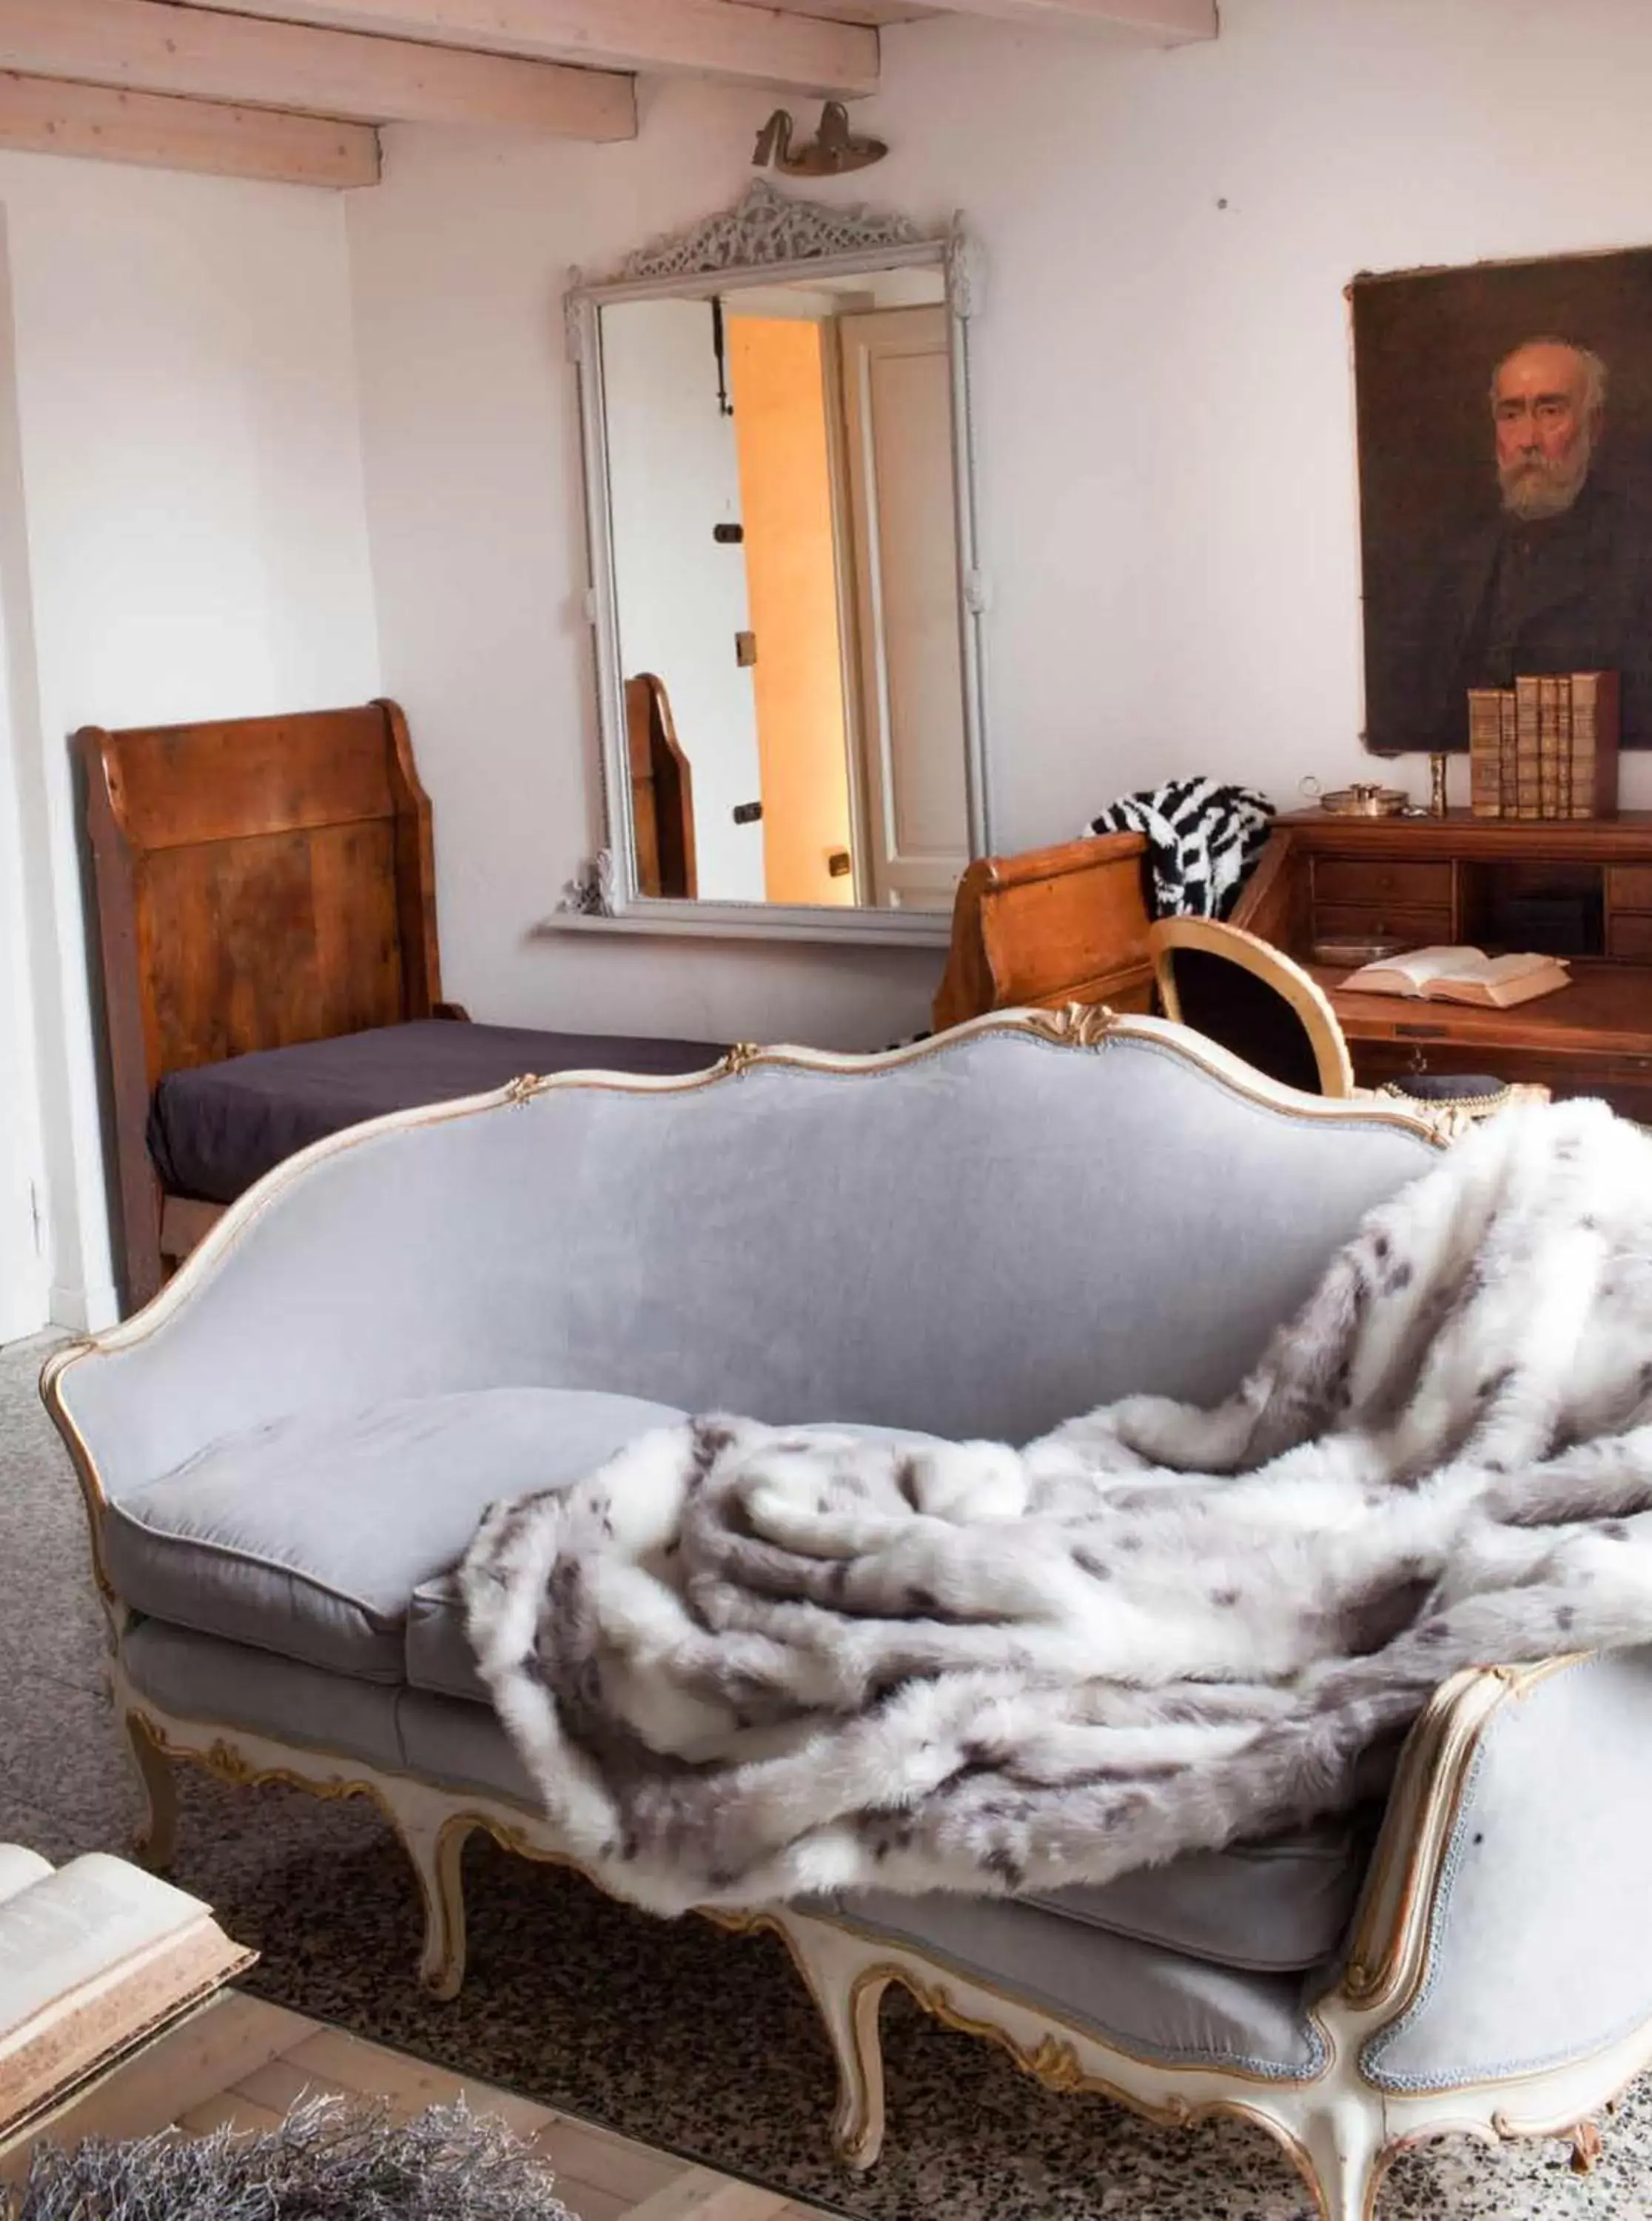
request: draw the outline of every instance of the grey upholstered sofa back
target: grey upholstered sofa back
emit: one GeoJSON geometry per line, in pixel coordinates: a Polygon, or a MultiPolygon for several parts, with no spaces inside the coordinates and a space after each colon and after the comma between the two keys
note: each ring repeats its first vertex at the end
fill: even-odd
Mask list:
{"type": "Polygon", "coordinates": [[[1368,1208],[1430,1166],[1431,1145],[1378,1117],[1316,1120],[1248,1097],[1177,1050],[1171,1030],[1080,1048],[991,1025],[866,1073],[764,1064],[689,1088],[559,1084],[524,1102],[369,1129],[281,1168],[243,1204],[240,1223],[146,1334],[70,1368],[63,1401],[90,1437],[108,1486],[165,1470],[211,1439],[291,1411],[496,1383],[589,1386],[781,1421],[838,1418],[1019,1440],[1122,1392],[1149,1389],[1208,1400],[1229,1389],[1368,1208]]]}

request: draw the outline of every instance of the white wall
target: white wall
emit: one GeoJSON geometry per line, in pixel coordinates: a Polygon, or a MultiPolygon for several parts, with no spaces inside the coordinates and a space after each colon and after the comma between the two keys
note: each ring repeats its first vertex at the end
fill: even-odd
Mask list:
{"type": "Polygon", "coordinates": [[[0,160],[11,294],[13,395],[0,392],[0,579],[11,667],[11,782],[22,836],[31,995],[51,1236],[53,1316],[70,1324],[114,1315],[101,1136],[68,737],[82,723],[130,724],[271,711],[366,698],[379,683],[365,522],[343,208],[338,195],[27,156],[0,160]]]}
{"type": "Polygon", "coordinates": [[[697,893],[705,899],[760,902],[764,899],[764,851],[762,823],[735,823],[733,808],[761,797],[756,698],[751,672],[735,661],[735,634],[750,627],[745,557],[739,547],[715,544],[713,526],[740,520],[739,461],[732,417],[720,413],[710,303],[669,299],[610,303],[601,313],[601,342],[613,519],[613,559],[620,669],[626,677],[652,672],[665,685],[676,732],[692,773],[697,893]]]}
{"type": "MultiPolygon", "coordinates": [[[[994,590],[985,634],[997,844],[1010,849],[1064,836],[1119,790],[1197,768],[1261,785],[1287,805],[1306,773],[1330,785],[1371,769],[1362,752],[1356,495],[1344,285],[1356,272],[1652,241],[1645,88],[1652,79],[1652,7],[1629,0],[1225,0],[1220,41],[1169,53],[1126,49],[1086,31],[934,18],[884,34],[884,92],[855,113],[894,150],[875,171],[795,190],[902,209],[932,223],[962,207],[987,248],[990,286],[974,351],[982,552],[994,590]]],[[[557,304],[571,262],[599,270],[646,237],[729,203],[741,189],[767,96],[679,83],[646,86],[639,141],[597,148],[392,132],[386,184],[349,204],[371,516],[387,685],[406,699],[435,806],[444,940],[451,990],[493,1017],[870,1044],[921,1023],[938,965],[934,954],[538,937],[533,929],[596,833],[596,781],[570,371],[562,358],[557,304]]],[[[1652,799],[1652,763],[1635,763],[1625,798],[1652,799]]]]}

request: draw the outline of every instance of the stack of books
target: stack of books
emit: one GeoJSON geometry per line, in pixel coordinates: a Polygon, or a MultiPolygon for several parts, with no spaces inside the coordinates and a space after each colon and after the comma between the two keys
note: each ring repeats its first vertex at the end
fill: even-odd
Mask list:
{"type": "Polygon", "coordinates": [[[1598,671],[1517,678],[1512,688],[1468,690],[1471,776],[1471,811],[1476,817],[1562,820],[1610,817],[1617,815],[1619,687],[1617,672],[1598,671]]]}

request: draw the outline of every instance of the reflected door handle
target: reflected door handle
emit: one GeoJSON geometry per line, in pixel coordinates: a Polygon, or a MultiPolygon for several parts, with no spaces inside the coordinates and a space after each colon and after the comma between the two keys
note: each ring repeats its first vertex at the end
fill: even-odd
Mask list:
{"type": "Polygon", "coordinates": [[[754,666],[757,660],[757,637],[753,631],[741,630],[735,633],[735,650],[737,665],[740,667],[754,666]]]}

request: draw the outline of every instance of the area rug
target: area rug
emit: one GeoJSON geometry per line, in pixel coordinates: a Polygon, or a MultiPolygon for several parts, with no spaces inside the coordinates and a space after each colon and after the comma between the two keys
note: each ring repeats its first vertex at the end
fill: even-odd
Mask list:
{"type": "MultiPolygon", "coordinates": [[[[1233,2123],[1163,2132],[1097,2098],[1046,2093],[988,2044],[942,2030],[894,1992],[884,2006],[889,2137],[876,2169],[856,2177],[833,2162],[826,2134],[835,2089],[828,2053],[789,1959],[772,1937],[732,1938],[695,1917],[664,1923],[608,1900],[571,1874],[519,1861],[473,1837],[466,1859],[471,1972],[458,2001],[433,2005],[415,1980],[421,1921],[410,1870],[377,1811],[358,1802],[321,1803],[295,1790],[240,1791],[186,1773],[178,1883],[211,1901],[227,1930],[264,1953],[247,1985],[271,1999],[729,2174],[743,2175],[862,2221],[1313,2221],[1308,2194],[1266,2136],[1233,2123]]],[[[0,1351],[0,1563],[22,1569],[0,1622],[0,1838],[29,1842],[53,1860],[90,1848],[126,1849],[137,1809],[101,1688],[101,1646],[77,1487],[33,1389],[42,1348],[0,1351]]],[[[1605,2157],[1592,2176],[1572,2176],[1562,2146],[1534,2143],[1490,2153],[1457,2139],[1401,2160],[1380,2193],[1379,2221],[1652,2221],[1652,2089],[1643,2081],[1605,2128],[1605,2157]]]]}

